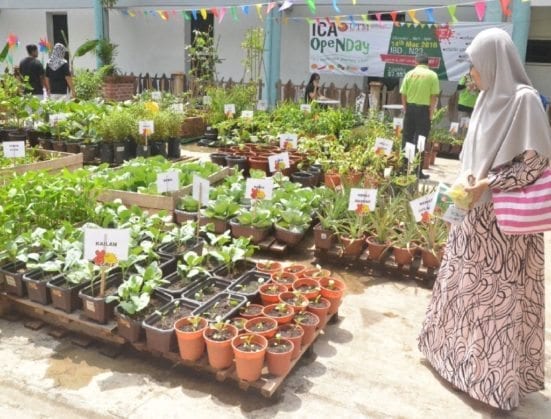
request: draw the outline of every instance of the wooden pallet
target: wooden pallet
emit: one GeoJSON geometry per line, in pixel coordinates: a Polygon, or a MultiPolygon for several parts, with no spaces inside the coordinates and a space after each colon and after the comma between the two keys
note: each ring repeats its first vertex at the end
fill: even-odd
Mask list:
{"type": "Polygon", "coordinates": [[[270,235],[264,240],[257,244],[260,250],[274,253],[280,255],[284,254],[288,251],[289,247],[287,244],[280,242],[276,239],[274,235],[270,235]]]}

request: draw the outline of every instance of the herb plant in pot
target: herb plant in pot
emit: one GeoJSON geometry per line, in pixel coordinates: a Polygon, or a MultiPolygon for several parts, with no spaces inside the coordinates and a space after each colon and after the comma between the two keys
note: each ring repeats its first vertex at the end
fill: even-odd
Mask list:
{"type": "Polygon", "coordinates": [[[408,265],[412,262],[418,248],[417,240],[419,239],[419,235],[416,222],[412,217],[408,216],[405,222],[400,225],[400,228],[395,231],[392,237],[393,254],[395,263],[399,266],[408,265]]]}
{"type": "Polygon", "coordinates": [[[318,316],[311,312],[307,311],[302,311],[304,312],[297,313],[294,318],[295,323],[299,324],[303,328],[304,332],[302,343],[303,346],[307,346],[312,343],[315,338],[315,334],[318,327],[320,323],[318,316]]]}
{"type": "Polygon", "coordinates": [[[319,326],[320,328],[324,328],[327,322],[328,318],[328,314],[331,304],[329,300],[322,297],[320,293],[316,298],[310,301],[308,306],[306,310],[315,314],[319,317],[320,321],[319,326]]]}
{"type": "Polygon", "coordinates": [[[273,318],[277,321],[278,325],[281,325],[289,323],[292,321],[294,314],[294,309],[286,303],[274,303],[264,307],[262,314],[267,317],[273,318]]]}
{"type": "Polygon", "coordinates": [[[174,218],[175,222],[179,224],[183,224],[189,221],[197,221],[199,208],[199,201],[195,199],[190,195],[189,195],[181,198],[181,199],[174,211],[174,218]]]}
{"type": "Polygon", "coordinates": [[[243,334],[235,337],[231,342],[234,354],[236,365],[236,372],[239,379],[251,382],[257,381],[261,376],[261,372],[264,365],[264,361],[268,342],[264,336],[253,334],[243,334]]]}
{"type": "Polygon", "coordinates": [[[180,356],[183,360],[194,362],[201,358],[205,350],[205,342],[203,334],[209,323],[204,319],[198,316],[189,316],[178,320],[175,322],[174,327],[177,339],[180,356]]]}
{"type": "Polygon", "coordinates": [[[331,305],[328,311],[328,316],[330,316],[337,312],[342,300],[343,295],[346,288],[344,282],[338,279],[329,277],[326,277],[319,280],[319,283],[321,287],[321,295],[330,302],[331,305]]]}
{"type": "Polygon", "coordinates": [[[294,346],[292,353],[291,359],[295,359],[299,357],[302,347],[302,342],[304,334],[303,328],[299,325],[293,322],[279,326],[277,333],[281,335],[281,337],[286,339],[292,342],[294,346]]]}
{"type": "Polygon", "coordinates": [[[255,205],[249,210],[243,210],[234,218],[230,220],[230,225],[233,237],[246,237],[250,238],[252,243],[256,244],[262,242],[270,233],[272,226],[272,217],[270,209],[259,208],[255,205]]]}
{"type": "Polygon", "coordinates": [[[248,320],[245,325],[245,329],[247,332],[256,334],[270,338],[275,336],[278,323],[274,318],[270,317],[261,316],[248,320]]]}
{"type": "Polygon", "coordinates": [[[266,355],[266,361],[269,373],[276,376],[283,376],[289,371],[294,351],[294,344],[290,340],[282,338],[281,334],[277,333],[274,338],[268,340],[268,343],[266,355]]]}
{"type": "Polygon", "coordinates": [[[206,345],[209,363],[212,368],[219,369],[225,369],[231,367],[233,363],[233,354],[231,344],[232,339],[238,334],[237,328],[229,323],[218,320],[218,321],[212,324],[203,331],[203,335],[206,345]]]}

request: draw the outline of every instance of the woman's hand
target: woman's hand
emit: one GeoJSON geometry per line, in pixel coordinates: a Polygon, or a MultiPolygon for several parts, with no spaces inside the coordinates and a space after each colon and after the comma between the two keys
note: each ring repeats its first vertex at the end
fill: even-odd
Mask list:
{"type": "Polygon", "coordinates": [[[471,203],[469,209],[473,208],[474,205],[478,202],[481,197],[489,188],[489,181],[486,177],[485,179],[478,180],[474,185],[465,187],[465,191],[471,195],[471,203]]]}

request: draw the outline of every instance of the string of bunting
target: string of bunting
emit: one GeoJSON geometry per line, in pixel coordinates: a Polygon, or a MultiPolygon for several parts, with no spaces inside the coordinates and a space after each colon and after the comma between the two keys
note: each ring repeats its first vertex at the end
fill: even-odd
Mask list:
{"type": "MultiPolygon", "coordinates": [[[[204,7],[199,9],[167,10],[143,10],[123,8],[114,9],[125,16],[132,17],[158,17],[165,21],[178,17],[188,21],[201,19],[206,20],[210,12],[213,16],[220,24],[227,15],[228,11],[234,21],[239,21],[239,10],[243,16],[251,16],[250,9],[256,9],[256,13],[260,20],[273,14],[277,19],[276,13],[282,13],[295,5],[293,0],[285,0],[280,4],[275,1],[242,5],[233,5],[218,7],[204,7]]],[[[512,17],[511,0],[476,0],[469,2],[450,5],[384,12],[389,14],[394,23],[398,24],[397,19],[399,14],[407,13],[414,25],[422,24],[417,16],[417,12],[424,11],[426,23],[435,24],[434,10],[447,8],[450,19],[449,23],[453,24],[459,22],[456,14],[458,6],[473,6],[478,20],[481,21],[485,18],[487,2],[499,1],[503,15],[507,17],[512,17]]],[[[353,22],[360,21],[369,25],[373,23],[371,18],[375,17],[377,22],[382,25],[382,12],[345,15],[341,14],[341,6],[346,2],[343,0],[332,0],[332,6],[337,15],[331,17],[338,26],[342,19],[347,19],[353,22]]],[[[325,17],[316,17],[315,14],[317,9],[316,0],[304,0],[313,17],[295,17],[283,16],[282,21],[286,24],[289,20],[296,21],[320,22],[322,19],[332,23],[331,18],[325,17]]],[[[358,6],[357,0],[347,0],[352,6],[358,6]]],[[[531,0],[521,0],[526,3],[531,0]]]]}

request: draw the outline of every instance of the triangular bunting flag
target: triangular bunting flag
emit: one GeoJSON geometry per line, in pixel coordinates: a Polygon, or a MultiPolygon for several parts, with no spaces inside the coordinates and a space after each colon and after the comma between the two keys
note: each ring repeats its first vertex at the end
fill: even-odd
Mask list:
{"type": "Polygon", "coordinates": [[[182,11],[181,14],[183,15],[184,19],[188,21],[191,20],[191,16],[190,16],[189,12],[185,11],[182,11]]]}
{"type": "Polygon", "coordinates": [[[307,2],[309,9],[312,14],[315,14],[316,10],[316,4],[315,0],[307,0],[307,2]]]}
{"type": "Polygon", "coordinates": [[[382,20],[382,14],[380,13],[375,13],[376,18],[379,23],[379,26],[382,27],[384,26],[382,20]]]}
{"type": "Polygon", "coordinates": [[[424,10],[426,11],[425,12],[426,18],[429,23],[434,23],[435,21],[434,17],[433,10],[432,8],[428,8],[424,10]]]}
{"type": "Polygon", "coordinates": [[[366,14],[362,14],[361,17],[363,22],[368,25],[370,24],[368,17],[368,15],[366,14]]]}
{"type": "Polygon", "coordinates": [[[248,5],[245,5],[241,6],[241,8],[244,14],[247,15],[249,14],[249,7],[248,5]]]}
{"type": "Polygon", "coordinates": [[[307,16],[306,21],[307,21],[309,25],[311,25],[315,22],[314,19],[308,18],[307,16]]]}
{"type": "Polygon", "coordinates": [[[161,10],[157,11],[157,13],[162,20],[168,20],[168,15],[166,11],[162,11],[161,10]]]}
{"type": "Polygon", "coordinates": [[[339,27],[341,23],[340,18],[340,16],[336,16],[334,17],[335,21],[335,26],[336,24],[337,28],[339,27]]]}
{"type": "Polygon", "coordinates": [[[223,20],[227,12],[227,8],[225,7],[221,7],[219,10],[218,15],[218,19],[219,17],[218,23],[221,23],[223,20]]]}
{"type": "Polygon", "coordinates": [[[398,12],[396,11],[391,11],[390,14],[392,20],[394,24],[398,23],[396,21],[398,12]]]}
{"type": "Polygon", "coordinates": [[[277,5],[277,3],[275,2],[270,2],[267,7],[266,14],[269,14],[277,5]]]}
{"type": "Polygon", "coordinates": [[[281,6],[280,5],[279,11],[281,12],[288,9],[292,7],[293,5],[292,1],[288,0],[285,0],[281,6]]]}
{"type": "Polygon", "coordinates": [[[339,0],[332,0],[333,7],[336,12],[339,13],[340,13],[340,10],[337,4],[337,1],[339,0]]]}
{"type": "Polygon", "coordinates": [[[451,18],[451,23],[457,23],[458,21],[458,20],[455,15],[457,6],[455,5],[449,5],[447,8],[450,16],[451,18]]]}
{"type": "Polygon", "coordinates": [[[486,10],[486,4],[485,0],[481,0],[483,1],[477,1],[474,5],[475,10],[479,21],[483,21],[485,16],[486,10]]]}
{"type": "Polygon", "coordinates": [[[416,17],[416,10],[411,9],[413,10],[408,10],[408,14],[413,23],[416,24],[416,25],[420,23],[419,21],[416,17]]]}
{"type": "Polygon", "coordinates": [[[212,7],[210,10],[210,11],[215,19],[218,18],[219,12],[217,8],[216,7],[212,7]]]}
{"type": "Polygon", "coordinates": [[[263,20],[262,10],[263,4],[259,4],[261,3],[257,4],[256,3],[256,8],[258,16],[261,21],[263,20]]]}
{"type": "Polygon", "coordinates": [[[200,11],[201,16],[203,20],[206,20],[207,18],[207,10],[205,8],[201,8],[200,11]]]}
{"type": "Polygon", "coordinates": [[[332,24],[332,22],[330,18],[328,17],[325,18],[327,23],[330,25],[332,24]]]}
{"type": "Polygon", "coordinates": [[[231,6],[230,10],[233,20],[237,21],[238,20],[237,11],[235,6],[231,6]]]}
{"type": "Polygon", "coordinates": [[[198,16],[197,15],[197,9],[196,11],[195,9],[191,11],[192,15],[194,20],[197,20],[198,16]]]}
{"type": "Polygon", "coordinates": [[[512,13],[509,7],[510,5],[510,0],[500,0],[501,8],[504,15],[508,17],[512,15],[512,13]]]}
{"type": "Polygon", "coordinates": [[[128,12],[131,17],[135,17],[136,15],[137,14],[133,11],[131,10],[128,12]]]}
{"type": "Polygon", "coordinates": [[[354,16],[353,15],[349,15],[349,19],[352,24],[355,24],[354,16]]]}

